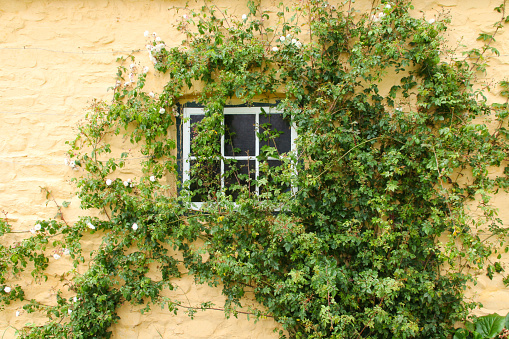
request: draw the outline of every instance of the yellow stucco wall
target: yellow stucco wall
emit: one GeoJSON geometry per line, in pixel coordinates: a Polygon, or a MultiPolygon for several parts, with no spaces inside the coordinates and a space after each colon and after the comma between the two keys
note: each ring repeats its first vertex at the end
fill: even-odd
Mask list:
{"type": "MultiPolygon", "coordinates": [[[[186,1],[158,0],[1,0],[0,8],[0,211],[5,211],[16,233],[10,235],[9,241],[15,241],[24,237],[37,219],[50,219],[57,213],[53,204],[46,204],[45,194],[41,193],[40,186],[50,189],[57,201],[69,200],[73,203],[65,212],[65,219],[71,222],[84,212],[78,209],[79,203],[73,195],[74,189],[68,180],[79,173],[64,164],[66,147],[64,141],[74,138],[73,126],[84,118],[86,105],[94,98],[109,99],[112,93],[105,90],[113,84],[117,57],[132,53],[142,65],[151,65],[145,50],[144,31],[157,32],[169,46],[176,46],[182,38],[172,25],[177,19],[175,12],[167,9],[173,6],[183,6],[186,1]]],[[[199,312],[193,321],[181,312],[176,316],[156,309],[142,316],[133,306],[124,306],[120,311],[121,320],[114,328],[114,338],[277,338],[272,331],[277,325],[269,319],[254,323],[241,314],[238,319],[225,319],[221,311],[199,312]]],[[[480,31],[491,31],[493,22],[500,18],[492,9],[500,4],[501,0],[417,0],[415,14],[431,18],[444,9],[452,15],[451,46],[463,36],[463,43],[472,45],[480,31]]],[[[505,289],[499,277],[491,281],[482,275],[472,292],[485,306],[479,313],[498,312],[505,315],[509,310],[509,289],[505,289]]],[[[20,277],[19,283],[27,288],[27,297],[54,304],[57,289],[62,288],[58,276],[71,268],[71,262],[64,257],[57,261],[50,258],[49,281],[41,285],[20,277]]],[[[219,290],[193,284],[190,278],[179,281],[181,298],[195,305],[207,299],[222,306],[222,298],[219,290]]],[[[15,303],[0,313],[0,336],[14,338],[14,328],[20,328],[27,322],[42,321],[37,316],[22,313],[19,317],[14,316],[23,304],[15,303]]],[[[490,60],[492,67],[487,79],[503,79],[509,72],[509,32],[503,32],[498,37],[495,45],[501,52],[501,56],[490,60]]],[[[500,209],[500,217],[509,225],[508,195],[496,198],[495,203],[500,209]]],[[[245,1],[232,1],[218,0],[219,4],[239,13],[244,12],[245,1]]],[[[157,88],[163,81],[150,68],[150,86],[157,88]]],[[[122,177],[132,177],[136,174],[128,169],[118,174],[122,177]]],[[[94,238],[85,238],[85,247],[93,248],[94,238]]],[[[370,4],[370,0],[357,1],[360,7],[370,4]]]]}

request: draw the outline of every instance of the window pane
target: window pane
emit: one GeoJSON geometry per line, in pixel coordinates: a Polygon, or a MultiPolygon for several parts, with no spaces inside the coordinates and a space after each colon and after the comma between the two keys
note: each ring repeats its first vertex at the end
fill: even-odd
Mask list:
{"type": "Polygon", "coordinates": [[[231,195],[234,200],[238,198],[240,186],[244,187],[248,187],[249,191],[253,194],[256,190],[256,188],[252,181],[256,178],[256,161],[252,160],[238,160],[234,161],[230,160],[229,163],[225,163],[224,167],[225,173],[225,186],[227,189],[227,195],[231,195]]]}
{"type": "Polygon", "coordinates": [[[264,192],[265,190],[278,188],[282,193],[290,189],[290,184],[283,182],[280,178],[280,174],[283,169],[281,168],[282,162],[278,160],[267,160],[266,162],[260,163],[260,177],[266,177],[268,181],[267,185],[260,188],[260,192],[264,192]]]}
{"type": "Polygon", "coordinates": [[[269,168],[271,168],[278,167],[282,165],[282,161],[278,160],[268,160],[267,162],[269,166],[269,168]]]}
{"type": "Polygon", "coordinates": [[[260,153],[263,146],[275,147],[279,154],[285,153],[291,151],[291,132],[289,123],[283,119],[283,114],[260,114],[259,121],[260,129],[259,127],[260,149],[260,153]]]}
{"type": "Polygon", "coordinates": [[[251,114],[225,114],[225,134],[224,138],[225,142],[224,151],[224,156],[256,156],[255,151],[255,115],[251,114]]]}
{"type": "Polygon", "coordinates": [[[190,127],[191,125],[190,134],[190,141],[189,139],[190,145],[190,151],[192,155],[193,153],[193,145],[192,141],[196,135],[197,133],[195,130],[195,125],[201,121],[204,117],[204,115],[190,115],[190,127]]]}
{"type": "Polygon", "coordinates": [[[191,172],[190,175],[190,191],[194,193],[192,200],[194,202],[205,202],[215,198],[215,192],[221,191],[221,183],[220,172],[221,174],[220,160],[204,162],[199,162],[193,159],[190,163],[191,172]]]}

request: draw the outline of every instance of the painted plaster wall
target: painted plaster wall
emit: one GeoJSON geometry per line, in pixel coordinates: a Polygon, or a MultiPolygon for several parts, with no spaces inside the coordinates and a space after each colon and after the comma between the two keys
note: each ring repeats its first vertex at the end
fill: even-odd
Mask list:
{"type": "MultiPolygon", "coordinates": [[[[64,163],[67,148],[64,142],[73,138],[75,125],[84,117],[87,105],[95,98],[108,100],[112,94],[106,89],[113,85],[117,57],[133,54],[141,65],[151,65],[145,47],[144,31],[157,32],[169,47],[177,45],[183,39],[172,25],[182,17],[168,8],[184,6],[185,1],[161,0],[1,0],[0,8],[0,211],[5,211],[15,231],[8,240],[13,242],[23,238],[38,219],[52,218],[57,211],[53,204],[46,204],[46,197],[39,187],[47,187],[58,202],[66,200],[73,203],[63,214],[67,221],[73,223],[82,212],[69,179],[78,174],[64,163]]],[[[254,323],[241,314],[238,319],[225,319],[221,311],[199,312],[193,321],[181,312],[178,316],[156,309],[142,316],[135,307],[125,306],[120,310],[121,319],[114,329],[114,338],[277,338],[272,331],[277,325],[269,319],[254,323]]],[[[452,15],[450,45],[456,44],[462,36],[464,44],[472,45],[480,31],[492,31],[492,25],[500,16],[492,10],[501,0],[417,0],[415,4],[415,15],[432,18],[444,9],[452,15]]],[[[41,285],[21,276],[18,282],[27,289],[27,298],[35,298],[50,304],[54,303],[57,289],[61,286],[60,276],[72,267],[70,261],[63,257],[57,261],[50,258],[49,281],[41,285]]],[[[483,276],[471,292],[486,307],[478,313],[498,312],[505,315],[509,310],[509,292],[498,278],[492,281],[483,276]]],[[[181,288],[178,295],[194,306],[208,299],[220,306],[223,300],[219,290],[193,284],[190,278],[177,282],[181,288]]],[[[13,304],[0,313],[0,336],[13,339],[15,330],[28,322],[41,322],[43,318],[22,313],[19,317],[14,316],[23,304],[13,304]]],[[[501,52],[501,56],[490,60],[492,66],[486,81],[503,79],[509,72],[509,32],[500,34],[495,45],[501,52]]],[[[500,196],[494,201],[500,209],[500,216],[509,226],[508,196],[500,196]]],[[[245,13],[244,0],[228,1],[218,0],[218,4],[240,14],[245,13]]],[[[158,88],[164,81],[150,68],[149,88],[158,88]]],[[[129,167],[118,174],[122,178],[136,177],[135,168],[129,167]]],[[[83,247],[92,249],[96,243],[93,237],[87,237],[83,247]]],[[[371,0],[356,1],[360,7],[368,8],[371,0]]],[[[116,146],[124,150],[132,147],[125,142],[120,141],[116,146]]],[[[496,89],[491,95],[496,96],[496,89]]]]}

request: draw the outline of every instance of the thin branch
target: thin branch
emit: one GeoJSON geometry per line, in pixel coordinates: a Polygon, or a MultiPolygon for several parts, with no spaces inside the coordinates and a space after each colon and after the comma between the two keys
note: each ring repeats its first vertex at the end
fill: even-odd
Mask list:
{"type": "Polygon", "coordinates": [[[50,200],[54,202],[58,210],[58,215],[63,222],[69,227],[69,225],[65,219],[63,215],[62,209],[60,205],[55,199],[52,193],[45,187],[41,187],[42,190],[46,192],[48,198],[49,196],[50,200]]]}

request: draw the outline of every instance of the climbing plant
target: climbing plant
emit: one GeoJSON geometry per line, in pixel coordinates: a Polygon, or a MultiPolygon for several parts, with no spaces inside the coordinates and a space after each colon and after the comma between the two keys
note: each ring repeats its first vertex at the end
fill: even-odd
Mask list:
{"type": "MultiPolygon", "coordinates": [[[[110,327],[118,320],[117,310],[124,302],[144,306],[143,311],[160,304],[173,312],[207,310],[212,304],[188,305],[163,293],[176,288],[176,279],[191,274],[197,282],[221,288],[225,297],[224,311],[230,316],[244,311],[256,317],[272,317],[282,326],[281,337],[302,338],[444,338],[453,331],[453,322],[464,319],[477,304],[463,298],[466,285],[480,269],[492,276],[505,270],[499,255],[506,249],[506,230],[489,200],[497,191],[508,187],[508,82],[502,82],[501,103],[488,104],[477,77],[486,70],[487,53],[495,53],[495,34],[506,24],[505,3],[496,8],[501,17],[492,34],[481,33],[481,47],[469,50],[460,58],[446,46],[443,35],[450,20],[443,12],[432,18],[409,14],[413,6],[405,0],[374,2],[369,12],[356,11],[354,0],[334,4],[321,0],[287,2],[270,11],[256,1],[247,1],[246,13],[238,17],[206,1],[202,8],[175,8],[180,18],[176,28],[186,36],[181,46],[170,48],[156,35],[147,32],[149,59],[168,82],[157,93],[144,90],[149,71],[131,56],[120,60],[112,102],[94,102],[74,141],[69,142],[69,166],[83,171],[75,180],[82,209],[102,212],[102,217],[83,216],[74,225],[64,221],[65,206],[59,207],[58,219],[36,223],[31,237],[11,247],[1,246],[0,300],[5,304],[25,298],[21,286],[9,286],[9,278],[32,266],[34,279],[43,279],[48,260],[44,251],[52,247],[60,250],[53,255],[70,255],[76,267],[87,261],[90,267],[83,273],[69,272],[70,288],[77,295],[69,300],[57,295],[57,306],[48,306],[32,300],[23,307],[26,312],[45,312],[50,320],[42,326],[28,325],[19,331],[20,338],[64,337],[69,338],[111,337],[110,327]],[[221,154],[221,137],[230,133],[224,125],[224,108],[233,104],[271,106],[293,125],[297,135],[292,151],[283,153],[269,143],[282,133],[269,125],[259,126],[258,137],[268,142],[260,151],[258,177],[241,170],[239,163],[221,154]],[[190,119],[184,113],[190,102],[203,108],[204,116],[192,125],[193,162],[188,181],[183,182],[181,145],[182,125],[190,119]],[[109,144],[114,136],[126,136],[142,153],[140,177],[122,181],[116,175],[118,169],[133,163],[130,152],[119,153],[109,144]],[[91,232],[102,240],[90,257],[81,250],[81,238],[91,232]],[[251,292],[261,307],[243,308],[243,296],[251,292]],[[214,169],[221,160],[229,170],[222,173],[214,169]],[[500,177],[490,173],[493,168],[502,168],[500,177]],[[471,207],[479,208],[478,217],[469,212],[471,207]],[[196,209],[195,198],[206,202],[196,209]],[[228,179],[228,188],[217,184],[228,179]]],[[[0,223],[0,236],[11,231],[8,222],[0,223]]]]}

